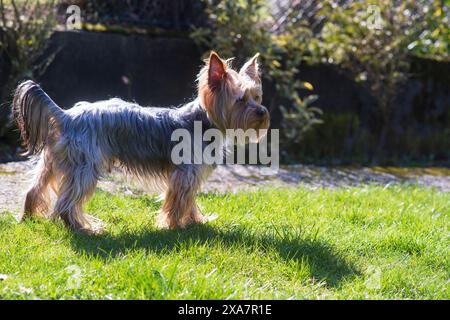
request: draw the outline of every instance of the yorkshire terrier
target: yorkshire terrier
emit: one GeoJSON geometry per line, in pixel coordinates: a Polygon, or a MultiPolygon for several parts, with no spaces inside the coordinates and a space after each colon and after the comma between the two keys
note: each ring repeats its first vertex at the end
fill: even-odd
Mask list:
{"type": "Polygon", "coordinates": [[[17,124],[28,155],[38,155],[39,160],[34,181],[26,195],[23,208],[19,216],[19,222],[28,216],[40,215],[54,219],[61,219],[67,226],[83,233],[91,234],[100,232],[102,228],[95,218],[85,215],[82,210],[83,204],[93,195],[98,180],[108,174],[115,164],[142,180],[154,180],[164,191],[164,202],[158,218],[160,226],[171,228],[184,228],[191,223],[202,223],[208,219],[201,214],[195,200],[195,194],[215,166],[207,164],[175,164],[171,159],[171,151],[175,142],[171,141],[171,134],[177,129],[186,129],[193,133],[194,121],[201,121],[203,131],[213,127],[223,134],[229,129],[268,129],[270,120],[268,111],[262,104],[262,84],[256,55],[245,63],[239,72],[232,69],[230,60],[223,60],[212,51],[198,75],[198,95],[196,99],[178,108],[166,108],[144,107],[115,98],[105,101],[76,103],[71,109],[63,110],[35,82],[27,81],[20,84],[15,92],[12,108],[13,117],[17,124]],[[57,197],[53,210],[49,214],[50,204],[50,187],[57,197]]]}

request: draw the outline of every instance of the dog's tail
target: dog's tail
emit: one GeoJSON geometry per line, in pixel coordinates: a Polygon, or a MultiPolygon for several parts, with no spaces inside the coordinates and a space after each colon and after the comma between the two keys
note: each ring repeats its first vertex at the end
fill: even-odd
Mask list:
{"type": "Polygon", "coordinates": [[[26,155],[36,154],[42,151],[46,144],[50,132],[62,125],[65,116],[65,112],[41,89],[39,85],[32,81],[28,80],[20,84],[15,91],[12,106],[12,115],[14,120],[17,124],[20,131],[21,137],[27,150],[26,155]]]}

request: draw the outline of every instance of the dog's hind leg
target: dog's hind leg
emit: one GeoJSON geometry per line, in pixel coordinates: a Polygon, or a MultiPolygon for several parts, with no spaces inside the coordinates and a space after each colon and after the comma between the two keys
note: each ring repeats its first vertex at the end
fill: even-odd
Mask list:
{"type": "Polygon", "coordinates": [[[58,196],[52,216],[52,219],[61,218],[66,225],[71,228],[82,233],[89,234],[95,234],[101,232],[100,222],[93,219],[89,219],[82,211],[83,204],[91,197],[95,190],[97,182],[97,177],[93,174],[93,170],[84,168],[80,166],[68,170],[64,170],[64,174],[59,181],[58,192],[58,196]]]}
{"type": "Polygon", "coordinates": [[[49,183],[51,183],[53,179],[52,162],[49,155],[45,150],[38,164],[37,171],[33,184],[27,192],[23,208],[18,217],[18,221],[23,221],[27,217],[37,215],[45,216],[49,210],[50,200],[49,190],[48,189],[49,183]]]}

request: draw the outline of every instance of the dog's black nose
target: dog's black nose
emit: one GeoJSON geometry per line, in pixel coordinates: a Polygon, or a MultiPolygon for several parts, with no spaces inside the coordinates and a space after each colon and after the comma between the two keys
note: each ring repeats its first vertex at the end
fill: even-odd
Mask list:
{"type": "Polygon", "coordinates": [[[260,107],[256,110],[256,114],[261,117],[266,115],[267,111],[268,110],[264,107],[260,107]]]}

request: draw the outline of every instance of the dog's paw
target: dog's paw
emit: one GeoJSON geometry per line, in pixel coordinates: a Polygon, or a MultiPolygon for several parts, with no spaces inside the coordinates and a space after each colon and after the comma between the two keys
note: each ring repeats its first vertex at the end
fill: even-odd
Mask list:
{"type": "Polygon", "coordinates": [[[213,213],[213,214],[208,215],[204,215],[200,214],[195,215],[194,220],[195,224],[196,223],[204,224],[215,220],[218,218],[218,215],[213,213]]]}
{"type": "Polygon", "coordinates": [[[89,225],[79,231],[88,235],[100,235],[104,233],[106,228],[106,224],[100,219],[91,215],[86,215],[87,218],[89,222],[89,225]]]}
{"type": "Polygon", "coordinates": [[[218,216],[216,213],[212,213],[212,214],[204,216],[204,218],[207,220],[204,222],[210,222],[215,220],[219,217],[218,216]]]}
{"type": "Polygon", "coordinates": [[[175,221],[171,221],[167,216],[162,214],[163,215],[158,216],[156,222],[156,227],[159,229],[165,230],[172,229],[176,229],[177,227],[176,223],[173,222],[175,221]]]}

